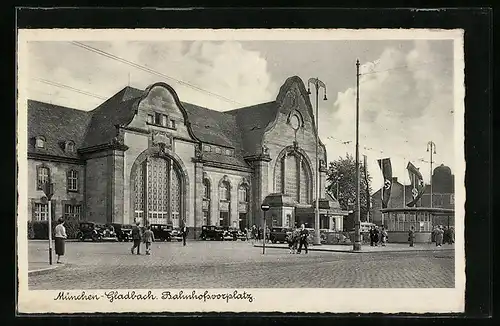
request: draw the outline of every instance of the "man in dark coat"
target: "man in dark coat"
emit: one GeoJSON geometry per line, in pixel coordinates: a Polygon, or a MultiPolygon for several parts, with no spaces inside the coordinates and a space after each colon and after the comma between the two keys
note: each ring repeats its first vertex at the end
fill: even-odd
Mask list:
{"type": "Polygon", "coordinates": [[[183,246],[186,246],[186,240],[188,233],[188,229],[186,225],[184,225],[182,229],[182,236],[183,242],[183,246]]]}
{"type": "Polygon", "coordinates": [[[308,242],[307,244],[309,233],[307,229],[305,229],[305,224],[302,224],[301,227],[300,234],[299,247],[297,251],[297,254],[300,254],[302,247],[303,246],[304,246],[306,255],[308,252],[308,242]]]}
{"type": "Polygon", "coordinates": [[[375,230],[373,226],[371,226],[369,231],[370,241],[370,245],[373,246],[374,246],[375,232],[375,230]]]}
{"type": "Polygon", "coordinates": [[[410,247],[414,247],[415,234],[414,230],[414,226],[411,226],[410,230],[408,234],[408,239],[409,245],[410,247]]]}
{"type": "Polygon", "coordinates": [[[134,249],[137,248],[137,255],[140,255],[140,247],[142,236],[142,231],[139,226],[141,224],[138,222],[136,222],[136,225],[132,228],[132,232],[133,246],[131,249],[131,253],[133,254],[134,253],[134,249]]]}

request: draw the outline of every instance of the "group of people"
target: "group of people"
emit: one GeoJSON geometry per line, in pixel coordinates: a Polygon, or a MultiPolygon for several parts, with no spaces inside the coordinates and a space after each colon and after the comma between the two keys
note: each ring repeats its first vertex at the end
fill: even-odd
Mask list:
{"type": "Polygon", "coordinates": [[[304,224],[302,224],[300,229],[297,229],[291,232],[293,233],[287,237],[287,241],[289,249],[289,253],[292,254],[300,254],[303,246],[306,254],[308,253],[308,239],[309,233],[304,224]]]}
{"type": "MultiPolygon", "coordinates": [[[[435,243],[437,247],[442,247],[443,243],[454,244],[454,227],[447,227],[440,225],[437,226],[435,226],[432,232],[432,238],[435,243]]],[[[415,238],[415,233],[414,228],[412,225],[408,234],[408,238],[409,246],[412,247],[414,246],[415,238]]]]}
{"type": "MultiPolygon", "coordinates": [[[[149,225],[146,227],[144,231],[141,229],[139,221],[135,223],[137,224],[132,228],[132,233],[131,233],[133,244],[132,248],[130,250],[133,255],[136,249],[137,255],[141,255],[140,254],[141,241],[145,244],[146,251],[146,255],[151,255],[151,248],[152,244],[155,240],[154,234],[149,225]]],[[[185,225],[181,230],[181,234],[183,241],[183,246],[186,246],[186,240],[188,233],[188,229],[185,225]]]]}
{"type": "Polygon", "coordinates": [[[433,237],[437,247],[441,247],[444,243],[453,244],[454,242],[454,228],[452,227],[448,227],[440,225],[439,225],[434,228],[433,233],[433,237]]]}
{"type": "Polygon", "coordinates": [[[384,226],[380,228],[377,226],[372,225],[370,228],[369,232],[370,240],[370,245],[373,246],[378,246],[379,242],[382,246],[386,246],[386,244],[388,240],[388,233],[384,226]]]}
{"type": "MultiPolygon", "coordinates": [[[[252,239],[252,240],[259,241],[263,239],[264,235],[264,229],[261,227],[257,228],[254,224],[249,231],[246,227],[245,229],[245,233],[246,237],[247,240],[252,239]]],[[[268,226],[266,229],[266,241],[269,241],[270,228],[268,226]]]]}

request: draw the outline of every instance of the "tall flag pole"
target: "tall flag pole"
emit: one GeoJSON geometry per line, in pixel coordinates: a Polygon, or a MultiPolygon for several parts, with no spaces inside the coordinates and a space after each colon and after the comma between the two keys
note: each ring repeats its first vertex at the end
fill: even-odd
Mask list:
{"type": "Polygon", "coordinates": [[[355,234],[353,248],[354,251],[361,251],[361,244],[360,221],[360,178],[359,155],[359,75],[359,68],[360,64],[358,59],[356,62],[356,125],[356,142],[355,146],[356,172],[356,202],[355,225],[355,234]]]}

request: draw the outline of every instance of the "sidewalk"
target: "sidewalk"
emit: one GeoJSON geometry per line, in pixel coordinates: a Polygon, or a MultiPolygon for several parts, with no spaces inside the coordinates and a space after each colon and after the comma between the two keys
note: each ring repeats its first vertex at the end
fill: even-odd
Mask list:
{"type": "MultiPolygon", "coordinates": [[[[325,244],[318,246],[309,245],[309,251],[332,252],[355,253],[363,253],[386,252],[404,252],[427,251],[433,251],[454,250],[454,245],[446,244],[441,247],[436,247],[435,243],[429,244],[428,243],[422,244],[417,244],[412,248],[407,244],[394,244],[392,243],[385,246],[376,246],[372,247],[368,244],[362,245],[361,251],[354,251],[352,245],[327,245],[325,244]]],[[[269,248],[288,249],[288,245],[284,244],[278,244],[266,243],[265,247],[269,248]]],[[[254,247],[262,248],[263,247],[262,243],[255,243],[254,247]]]]}
{"type": "Polygon", "coordinates": [[[64,264],[57,264],[54,260],[52,265],[51,265],[47,262],[28,262],[28,274],[30,275],[39,274],[48,271],[54,270],[58,268],[60,268],[64,266],[64,264]]]}

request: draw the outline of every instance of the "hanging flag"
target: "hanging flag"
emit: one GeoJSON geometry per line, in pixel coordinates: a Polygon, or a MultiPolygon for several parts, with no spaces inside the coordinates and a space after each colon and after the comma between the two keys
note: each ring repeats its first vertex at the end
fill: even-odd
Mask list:
{"type": "Polygon", "coordinates": [[[424,183],[422,175],[418,168],[416,168],[410,161],[407,166],[407,171],[408,169],[409,176],[411,183],[411,189],[412,197],[413,199],[408,203],[407,204],[408,207],[413,207],[421,197],[422,196],[424,192],[426,187],[424,183]]]}
{"type": "Polygon", "coordinates": [[[392,168],[390,158],[385,158],[383,159],[379,159],[378,162],[380,168],[381,168],[384,180],[384,184],[381,192],[382,198],[382,208],[387,208],[388,203],[390,198],[392,185],[392,168]]]}

